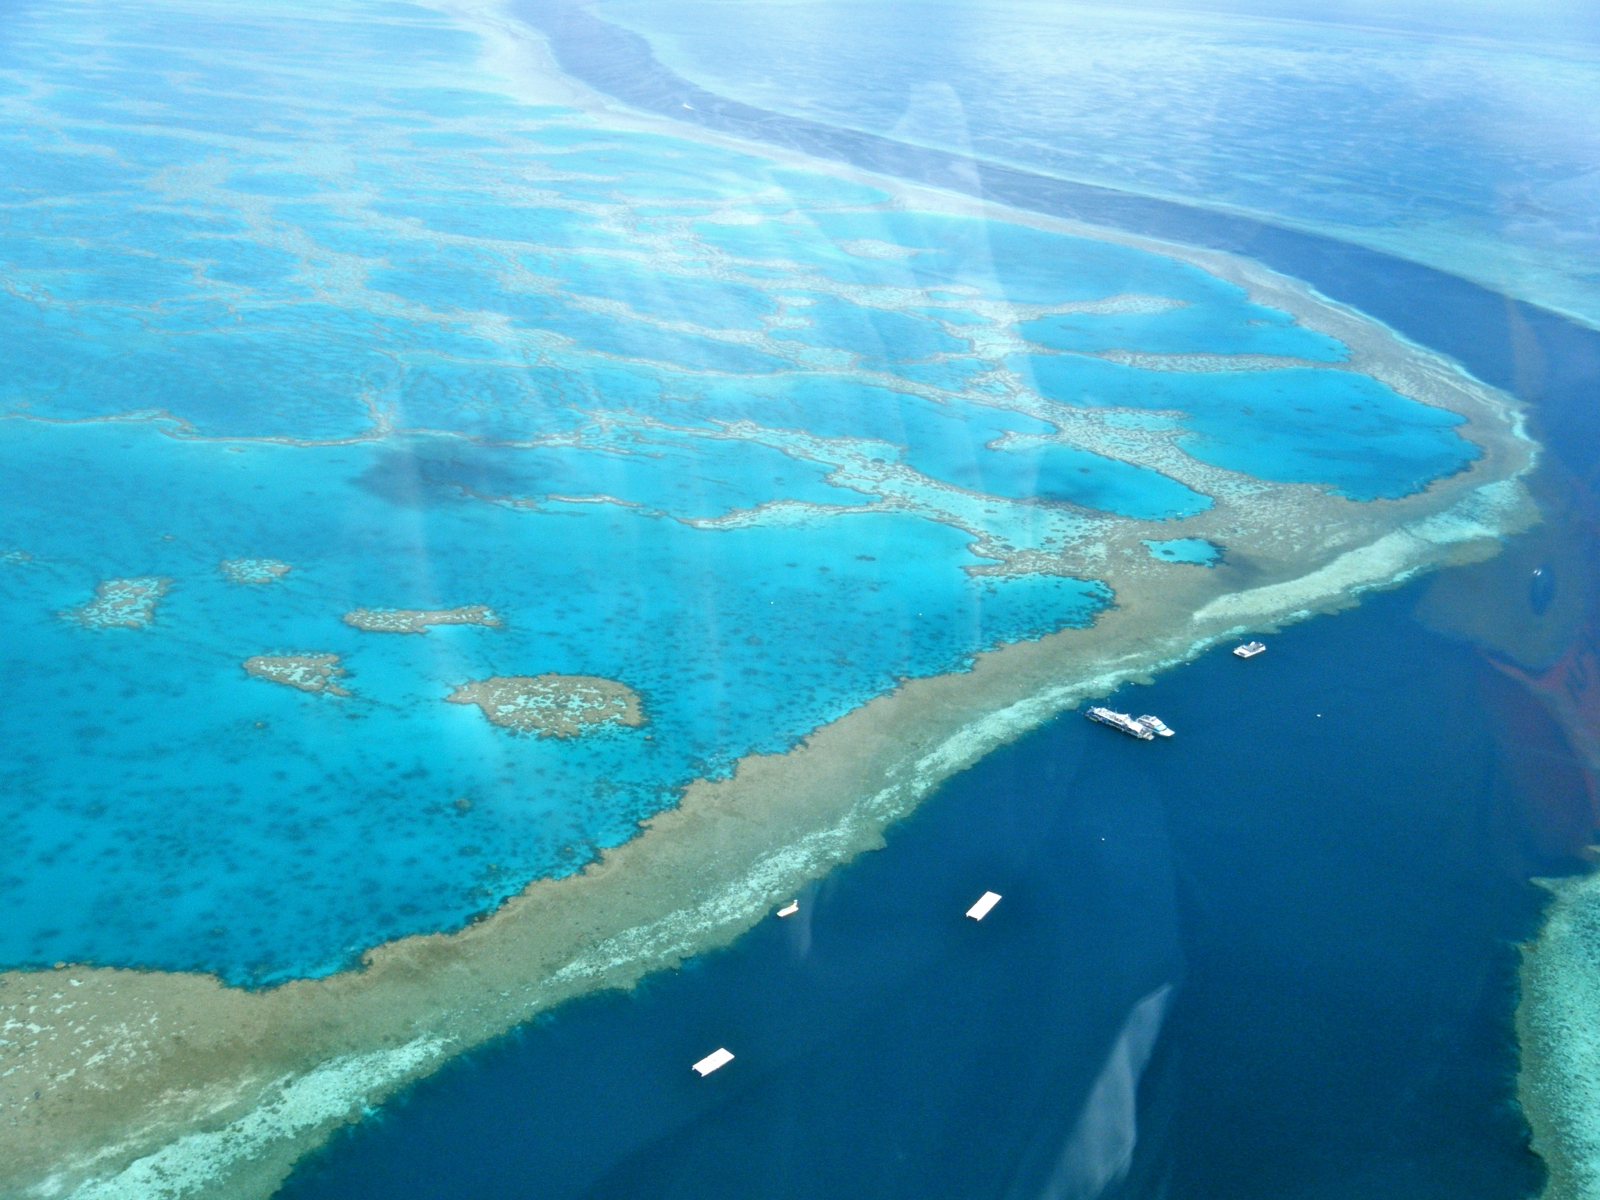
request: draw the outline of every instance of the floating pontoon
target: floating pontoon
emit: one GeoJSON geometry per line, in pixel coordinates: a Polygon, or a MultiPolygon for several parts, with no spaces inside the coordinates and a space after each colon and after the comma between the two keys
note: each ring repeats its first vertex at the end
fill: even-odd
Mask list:
{"type": "Polygon", "coordinates": [[[975,904],[967,910],[966,916],[980,922],[995,906],[1003,898],[998,894],[991,891],[986,891],[975,904]]]}
{"type": "Polygon", "coordinates": [[[702,1077],[707,1076],[733,1060],[735,1056],[725,1048],[719,1048],[711,1054],[693,1064],[692,1069],[702,1077]]]}
{"type": "Polygon", "coordinates": [[[1156,735],[1153,729],[1125,713],[1119,713],[1101,706],[1087,708],[1085,716],[1089,719],[1115,729],[1142,740],[1153,741],[1156,735]]]}

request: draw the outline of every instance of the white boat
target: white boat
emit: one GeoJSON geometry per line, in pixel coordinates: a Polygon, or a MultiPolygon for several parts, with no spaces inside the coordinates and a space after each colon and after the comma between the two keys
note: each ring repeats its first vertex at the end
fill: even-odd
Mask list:
{"type": "Polygon", "coordinates": [[[966,916],[980,922],[994,907],[1003,898],[998,894],[987,890],[966,912],[966,916]]]}
{"type": "Polygon", "coordinates": [[[799,908],[797,900],[793,900],[787,905],[777,910],[776,916],[780,918],[786,918],[793,915],[798,912],[799,908]]]}
{"type": "Polygon", "coordinates": [[[1138,717],[1137,721],[1157,735],[1163,737],[1174,737],[1174,731],[1167,726],[1160,718],[1146,714],[1138,717]]]}
{"type": "Polygon", "coordinates": [[[711,1054],[693,1064],[692,1069],[702,1077],[707,1076],[733,1060],[735,1056],[725,1048],[719,1048],[711,1054]]]}
{"type": "Polygon", "coordinates": [[[1148,741],[1154,740],[1155,732],[1149,727],[1125,713],[1119,713],[1101,706],[1087,708],[1085,714],[1088,719],[1104,724],[1137,738],[1148,741]]]}
{"type": "Polygon", "coordinates": [[[1250,641],[1234,648],[1232,652],[1236,656],[1247,659],[1263,653],[1267,649],[1266,645],[1258,641],[1250,641]]]}

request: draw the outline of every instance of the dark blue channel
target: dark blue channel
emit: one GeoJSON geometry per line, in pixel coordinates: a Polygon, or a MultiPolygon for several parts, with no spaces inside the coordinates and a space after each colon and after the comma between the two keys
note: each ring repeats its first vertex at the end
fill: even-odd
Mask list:
{"type": "Polygon", "coordinates": [[[1488,690],[1517,706],[1517,690],[1473,648],[1426,630],[1410,616],[1423,584],[1275,636],[1269,654],[1246,663],[1220,651],[1121,697],[1179,730],[1171,741],[1141,744],[1070,714],[980,762],[890,832],[888,849],[865,855],[804,893],[800,917],[768,920],[735,945],[623,993],[581,1000],[441,1072],[301,1166],[281,1195],[292,1200],[555,1198],[1003,1198],[1044,1196],[1130,1007],[1163,984],[1175,984],[1169,1018],[1142,1084],[1132,1169],[1105,1196],[1503,1199],[1536,1193],[1543,1178],[1511,1098],[1514,942],[1532,933],[1540,906],[1529,873],[1559,869],[1508,769],[1488,690]],[[721,1044],[737,1059],[704,1081],[688,1065],[721,1044]],[[961,914],[985,888],[1005,897],[981,925],[961,914]]]}

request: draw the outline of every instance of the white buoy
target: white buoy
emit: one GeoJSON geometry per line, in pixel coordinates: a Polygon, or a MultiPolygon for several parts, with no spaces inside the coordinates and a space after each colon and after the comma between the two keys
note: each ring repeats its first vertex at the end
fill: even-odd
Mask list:
{"type": "Polygon", "coordinates": [[[725,1048],[719,1048],[711,1054],[693,1064],[692,1069],[702,1077],[707,1076],[733,1060],[735,1056],[725,1048]]]}
{"type": "Polygon", "coordinates": [[[786,918],[793,915],[799,911],[798,900],[793,900],[787,905],[777,911],[776,916],[780,918],[786,918]]]}
{"type": "Polygon", "coordinates": [[[980,921],[989,913],[1002,898],[999,894],[987,890],[974,905],[966,911],[966,916],[972,919],[980,921]]]}

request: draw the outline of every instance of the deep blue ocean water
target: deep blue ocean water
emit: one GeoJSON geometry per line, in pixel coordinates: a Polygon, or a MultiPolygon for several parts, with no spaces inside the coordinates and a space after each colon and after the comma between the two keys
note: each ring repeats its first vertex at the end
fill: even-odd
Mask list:
{"type": "Polygon", "coordinates": [[[1114,699],[1162,715],[1178,736],[1152,745],[1117,736],[1073,713],[983,760],[889,833],[889,843],[803,892],[800,912],[636,989],[578,1002],[445,1069],[301,1167],[281,1194],[289,1200],[373,1197],[997,1197],[1093,1194],[1090,1188],[1047,1190],[1081,1122],[1138,1134],[1130,1170],[1109,1196],[1504,1199],[1536,1192],[1542,1175],[1510,1096],[1514,940],[1530,933],[1540,905],[1526,873],[1563,865],[1534,851],[1538,819],[1508,773],[1482,693],[1505,682],[1474,649],[1421,628],[1410,616],[1425,583],[1281,633],[1262,657],[1244,663],[1221,650],[1114,699]],[[1174,985],[1164,1031],[1143,1078],[1138,1111],[1090,1093],[1132,1008],[1163,985],[1174,985]],[[702,1081],[688,1064],[724,1044],[736,1060],[702,1081]],[[962,913],[987,888],[1004,898],[980,925],[962,913]]]}

